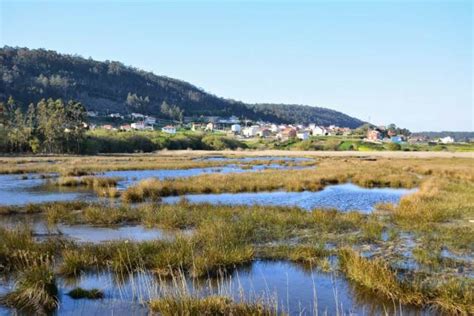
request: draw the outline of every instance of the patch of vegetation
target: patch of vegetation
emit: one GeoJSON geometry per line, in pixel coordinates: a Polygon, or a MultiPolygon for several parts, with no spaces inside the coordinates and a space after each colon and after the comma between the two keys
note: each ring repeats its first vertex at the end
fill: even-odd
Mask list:
{"type": "Polygon", "coordinates": [[[58,289],[56,285],[56,280],[54,274],[47,265],[42,264],[40,265],[33,265],[20,272],[15,289],[11,292],[0,298],[0,303],[17,309],[23,311],[41,315],[47,314],[55,309],[59,305],[58,294],[58,289]]]}
{"type": "Polygon", "coordinates": [[[277,312],[261,303],[257,302],[250,303],[244,302],[236,302],[227,297],[221,296],[210,296],[202,298],[188,296],[175,297],[171,296],[153,300],[149,304],[151,311],[164,316],[179,315],[233,315],[237,316],[252,315],[280,315],[277,312]]]}
{"type": "Polygon", "coordinates": [[[71,298],[76,299],[100,299],[104,298],[104,294],[101,290],[97,289],[91,289],[89,290],[79,287],[70,291],[68,294],[71,298]]]}
{"type": "Polygon", "coordinates": [[[294,191],[318,191],[329,185],[345,183],[350,181],[364,187],[400,187],[411,188],[416,186],[420,180],[414,173],[401,171],[389,161],[384,160],[378,161],[342,161],[337,163],[333,161],[320,161],[317,170],[267,170],[260,172],[236,174],[205,174],[188,178],[181,178],[170,180],[144,180],[135,185],[128,188],[124,193],[122,198],[131,202],[145,201],[150,195],[157,196],[182,195],[188,193],[218,193],[229,192],[233,193],[281,190],[294,191]]]}

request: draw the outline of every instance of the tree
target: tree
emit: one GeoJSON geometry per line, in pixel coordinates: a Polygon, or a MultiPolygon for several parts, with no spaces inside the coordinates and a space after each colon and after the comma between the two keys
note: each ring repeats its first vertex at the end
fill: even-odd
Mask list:
{"type": "Polygon", "coordinates": [[[8,138],[10,145],[14,151],[22,152],[28,149],[28,143],[30,135],[30,132],[26,125],[25,119],[23,114],[20,108],[17,108],[14,113],[13,121],[8,131],[8,138]]]}
{"type": "Polygon", "coordinates": [[[142,113],[146,112],[150,101],[148,96],[144,97],[139,96],[135,93],[133,93],[133,94],[129,92],[126,99],[126,104],[133,110],[134,110],[138,111],[142,113]]]}
{"type": "Polygon", "coordinates": [[[174,105],[170,105],[165,101],[163,101],[160,108],[160,112],[165,116],[170,118],[170,119],[182,122],[183,120],[184,115],[184,111],[179,108],[178,106],[174,105]]]}
{"type": "Polygon", "coordinates": [[[81,146],[85,138],[85,131],[86,111],[84,107],[81,103],[77,102],[69,101],[66,107],[65,118],[65,133],[67,146],[66,150],[69,152],[80,152],[81,146]]]}

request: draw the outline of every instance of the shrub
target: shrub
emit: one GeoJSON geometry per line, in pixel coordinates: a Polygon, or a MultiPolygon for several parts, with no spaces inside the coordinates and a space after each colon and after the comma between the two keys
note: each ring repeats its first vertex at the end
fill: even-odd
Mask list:
{"type": "Polygon", "coordinates": [[[390,151],[398,151],[402,149],[400,148],[402,148],[400,144],[396,143],[390,143],[386,144],[385,148],[390,151]]]}

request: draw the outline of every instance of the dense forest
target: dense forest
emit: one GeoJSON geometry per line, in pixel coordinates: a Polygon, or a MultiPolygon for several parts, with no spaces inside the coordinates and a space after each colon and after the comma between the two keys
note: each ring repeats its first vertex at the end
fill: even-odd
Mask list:
{"type": "Polygon", "coordinates": [[[221,98],[208,93],[186,82],[162,76],[127,66],[115,61],[101,62],[76,56],[61,54],[53,51],[41,49],[14,48],[6,46],[0,49],[0,101],[7,101],[10,96],[14,97],[25,111],[31,102],[35,103],[44,98],[75,100],[82,103],[87,109],[101,113],[119,112],[123,114],[137,112],[164,117],[179,118],[185,116],[237,116],[243,119],[260,120],[278,123],[298,123],[303,124],[314,123],[322,125],[335,125],[354,128],[362,125],[362,121],[339,112],[319,107],[278,104],[246,104],[242,102],[221,98]],[[163,103],[172,111],[163,112],[163,103]]]}

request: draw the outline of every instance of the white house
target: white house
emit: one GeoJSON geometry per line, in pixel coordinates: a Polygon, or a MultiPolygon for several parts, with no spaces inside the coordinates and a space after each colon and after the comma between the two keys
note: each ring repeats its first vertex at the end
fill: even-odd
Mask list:
{"type": "Polygon", "coordinates": [[[281,130],[279,128],[276,124],[272,124],[270,127],[270,130],[271,132],[276,134],[277,133],[281,130]]]}
{"type": "Polygon", "coordinates": [[[246,137],[255,137],[257,134],[259,130],[259,127],[256,125],[252,125],[254,126],[246,127],[244,128],[242,134],[246,137]]]}
{"type": "Polygon", "coordinates": [[[176,128],[173,126],[170,125],[166,126],[162,128],[162,132],[170,134],[176,134],[176,128]]]}
{"type": "Polygon", "coordinates": [[[133,123],[130,125],[132,129],[139,130],[144,130],[145,128],[145,123],[142,121],[133,123]]]}
{"type": "Polygon", "coordinates": [[[213,131],[215,126],[213,122],[210,122],[206,125],[205,130],[206,131],[211,131],[211,132],[213,131]]]}
{"type": "Polygon", "coordinates": [[[94,111],[87,111],[86,114],[88,117],[96,117],[98,116],[98,112],[94,111]]]}
{"type": "Polygon", "coordinates": [[[454,143],[454,141],[455,141],[453,137],[449,136],[445,136],[447,137],[441,138],[440,137],[439,142],[444,143],[442,144],[454,143]]]}
{"type": "Polygon", "coordinates": [[[231,131],[236,134],[240,134],[241,130],[241,125],[239,124],[235,124],[231,125],[231,131]]]}
{"type": "Polygon", "coordinates": [[[301,131],[299,132],[298,132],[296,136],[297,136],[298,139],[305,140],[309,139],[309,133],[306,131],[301,131]]]}
{"type": "Polygon", "coordinates": [[[144,119],[145,117],[146,116],[140,113],[131,113],[131,117],[135,119],[144,119]]]}
{"type": "Polygon", "coordinates": [[[125,118],[119,113],[113,113],[109,114],[109,117],[113,118],[117,118],[121,119],[125,118]]]}
{"type": "Polygon", "coordinates": [[[312,130],[312,135],[315,136],[324,136],[329,134],[329,132],[325,127],[319,126],[315,126],[312,130]]]}

